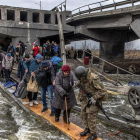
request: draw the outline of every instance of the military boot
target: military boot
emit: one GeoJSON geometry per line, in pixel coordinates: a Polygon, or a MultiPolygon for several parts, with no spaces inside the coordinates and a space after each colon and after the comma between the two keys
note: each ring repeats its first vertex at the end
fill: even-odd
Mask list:
{"type": "Polygon", "coordinates": [[[85,140],[93,140],[97,139],[97,134],[95,133],[91,133],[90,136],[85,140]]]}
{"type": "Polygon", "coordinates": [[[85,130],[79,134],[81,135],[79,136],[86,136],[89,132],[90,134],[90,129],[89,128],[85,128],[85,130]]]}

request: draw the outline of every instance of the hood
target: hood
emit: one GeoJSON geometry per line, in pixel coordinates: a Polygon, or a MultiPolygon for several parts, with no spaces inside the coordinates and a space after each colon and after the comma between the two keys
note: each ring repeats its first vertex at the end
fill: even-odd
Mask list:
{"type": "Polygon", "coordinates": [[[63,73],[64,72],[60,69],[58,73],[61,77],[69,77],[71,73],[71,70],[68,76],[64,76],[63,73]]]}
{"type": "Polygon", "coordinates": [[[92,73],[90,68],[86,69],[88,70],[87,80],[88,78],[88,80],[92,78],[91,77],[94,79],[99,79],[99,76],[93,73],[92,73]]]}

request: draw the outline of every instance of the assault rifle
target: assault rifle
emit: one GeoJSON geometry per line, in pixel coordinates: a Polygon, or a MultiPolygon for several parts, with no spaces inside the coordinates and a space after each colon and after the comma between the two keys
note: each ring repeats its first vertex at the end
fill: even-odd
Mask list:
{"type": "MultiPolygon", "coordinates": [[[[86,91],[84,87],[82,86],[80,82],[77,84],[76,85],[76,86],[86,93],[88,98],[91,98],[92,96],[92,94],[86,91]]],[[[98,101],[96,101],[95,105],[99,108],[106,117],[109,121],[110,119],[106,114],[106,113],[98,101]]],[[[87,107],[90,107],[91,103],[90,105],[90,100],[87,105],[87,107]]]]}

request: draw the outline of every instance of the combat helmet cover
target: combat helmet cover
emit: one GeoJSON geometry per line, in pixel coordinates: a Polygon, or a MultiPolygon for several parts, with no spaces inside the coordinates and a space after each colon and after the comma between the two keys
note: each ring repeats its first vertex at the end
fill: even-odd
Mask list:
{"type": "Polygon", "coordinates": [[[78,66],[75,70],[75,75],[78,80],[79,80],[83,77],[87,76],[88,72],[88,71],[85,67],[81,66],[78,66]]]}

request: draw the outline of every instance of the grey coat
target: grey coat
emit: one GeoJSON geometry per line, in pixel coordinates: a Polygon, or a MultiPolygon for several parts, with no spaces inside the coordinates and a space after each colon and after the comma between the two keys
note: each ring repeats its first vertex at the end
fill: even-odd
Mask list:
{"type": "Polygon", "coordinates": [[[74,81],[78,81],[77,80],[72,71],[70,73],[68,76],[64,76],[62,71],[61,70],[57,73],[55,81],[55,89],[52,105],[53,107],[59,109],[66,110],[65,107],[65,99],[61,97],[66,93],[70,93],[68,97],[67,98],[67,109],[70,109],[76,105],[76,100],[73,87],[72,87],[74,83],[74,81]]]}

